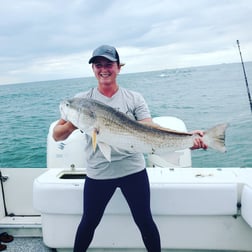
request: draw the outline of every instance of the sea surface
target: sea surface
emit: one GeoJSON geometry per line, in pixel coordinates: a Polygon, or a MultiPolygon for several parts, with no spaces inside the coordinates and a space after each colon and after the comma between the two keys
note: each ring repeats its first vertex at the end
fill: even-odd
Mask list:
{"type": "MultiPolygon", "coordinates": [[[[192,152],[192,161],[193,167],[252,167],[252,115],[242,67],[239,63],[175,69],[167,69],[159,71],[129,74],[119,74],[118,83],[122,86],[142,93],[147,101],[153,117],[158,116],[176,116],[184,121],[188,130],[201,129],[206,129],[216,124],[227,122],[229,126],[226,133],[226,142],[227,152],[223,154],[210,149],[206,150],[196,150],[192,152]]],[[[27,168],[37,168],[46,167],[46,145],[48,130],[51,123],[59,118],[59,104],[61,100],[72,97],[77,93],[88,89],[97,85],[95,77],[82,78],[4,85],[0,85],[0,167],[27,168]]],[[[252,93],[252,62],[246,62],[245,67],[250,90],[252,93]]]]}

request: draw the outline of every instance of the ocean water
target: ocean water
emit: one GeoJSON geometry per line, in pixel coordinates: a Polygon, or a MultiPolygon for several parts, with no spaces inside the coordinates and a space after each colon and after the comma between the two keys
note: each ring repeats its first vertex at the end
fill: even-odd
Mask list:
{"type": "MultiPolygon", "coordinates": [[[[176,116],[184,121],[188,130],[201,129],[206,129],[216,124],[225,122],[229,123],[226,135],[227,152],[223,154],[210,149],[206,150],[196,150],[192,152],[192,161],[193,167],[252,167],[252,116],[241,64],[235,63],[209,66],[175,69],[168,69],[159,71],[130,74],[121,74],[118,78],[118,83],[122,86],[142,93],[147,101],[153,117],[158,116],[176,116]]],[[[46,142],[48,130],[51,123],[59,118],[59,111],[58,107],[61,100],[72,97],[77,93],[97,85],[94,77],[27,83],[8,85],[0,85],[0,110],[1,114],[0,121],[0,167],[11,167],[30,168],[46,167],[46,142]]],[[[248,80],[252,93],[252,62],[246,62],[245,66],[248,80]]]]}

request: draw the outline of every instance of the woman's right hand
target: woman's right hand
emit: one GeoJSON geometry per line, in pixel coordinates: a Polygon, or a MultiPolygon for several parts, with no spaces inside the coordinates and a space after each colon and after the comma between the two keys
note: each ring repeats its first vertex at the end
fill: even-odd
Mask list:
{"type": "Polygon", "coordinates": [[[60,119],[56,125],[55,126],[53,130],[53,137],[55,141],[61,141],[66,139],[73,131],[77,129],[71,122],[60,119]]]}

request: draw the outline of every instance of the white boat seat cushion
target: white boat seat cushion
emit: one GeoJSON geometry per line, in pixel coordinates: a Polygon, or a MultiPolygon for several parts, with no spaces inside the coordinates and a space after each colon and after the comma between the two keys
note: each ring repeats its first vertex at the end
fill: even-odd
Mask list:
{"type": "MultiPolygon", "coordinates": [[[[155,215],[233,215],[237,213],[237,185],[232,183],[208,184],[172,183],[153,183],[151,186],[151,203],[152,213],[155,215]]],[[[42,184],[35,180],[34,187],[34,205],[36,209],[43,213],[66,214],[82,214],[83,205],[82,204],[83,185],[69,183],[65,184],[42,184]]],[[[118,188],[109,203],[105,211],[105,214],[130,214],[129,208],[120,190],[118,188]]],[[[251,210],[252,208],[252,203],[246,206],[251,210]]],[[[250,196],[252,199],[252,190],[250,196]]],[[[251,220],[252,224],[252,216],[250,214],[251,220]]],[[[245,193],[244,197],[247,197],[245,193]]]]}

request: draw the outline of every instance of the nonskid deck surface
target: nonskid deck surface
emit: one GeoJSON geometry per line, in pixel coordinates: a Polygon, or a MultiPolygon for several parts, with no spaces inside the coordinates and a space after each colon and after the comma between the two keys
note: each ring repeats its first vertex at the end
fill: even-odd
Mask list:
{"type": "Polygon", "coordinates": [[[14,239],[12,242],[8,243],[6,243],[7,247],[7,249],[3,251],[10,252],[52,252],[56,250],[54,250],[45,246],[43,242],[42,238],[38,237],[32,237],[34,238],[26,237],[14,237],[14,239]]]}

